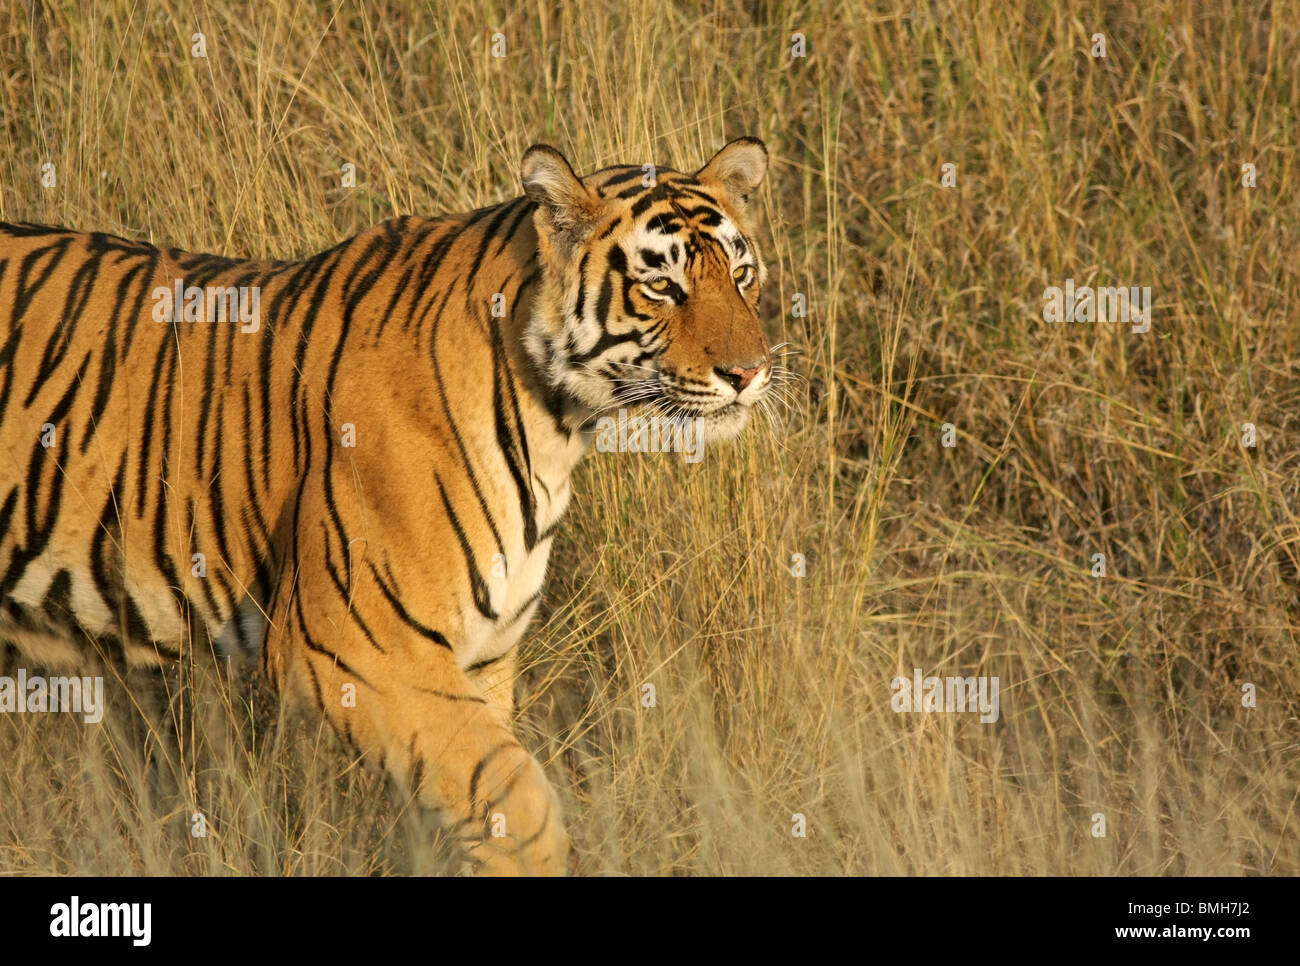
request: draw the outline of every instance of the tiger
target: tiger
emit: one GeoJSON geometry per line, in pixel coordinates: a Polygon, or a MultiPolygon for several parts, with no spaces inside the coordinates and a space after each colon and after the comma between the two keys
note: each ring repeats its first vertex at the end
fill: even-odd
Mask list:
{"type": "Polygon", "coordinates": [[[351,749],[437,818],[476,875],[567,874],[572,855],[557,793],[512,726],[519,644],[538,609],[552,542],[571,499],[571,475],[591,444],[593,418],[620,405],[691,418],[708,444],[738,435],[773,379],[772,350],[764,339],[757,306],[767,272],[754,238],[754,198],[768,170],[768,148],[756,137],[728,142],[695,174],[650,165],[614,165],[580,178],[560,150],[537,143],[520,156],[521,197],[460,215],[394,217],[301,261],[258,261],[166,249],[114,235],[0,222],[0,641],[50,668],[86,662],[90,648],[130,667],[174,662],[198,632],[217,654],[247,653],[282,701],[324,717],[351,749]]]}

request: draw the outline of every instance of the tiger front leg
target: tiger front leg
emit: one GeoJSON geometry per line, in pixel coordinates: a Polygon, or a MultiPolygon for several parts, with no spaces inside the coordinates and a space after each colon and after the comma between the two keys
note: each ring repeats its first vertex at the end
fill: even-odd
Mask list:
{"type": "Polygon", "coordinates": [[[489,701],[457,665],[451,651],[407,630],[398,622],[390,623],[380,652],[357,617],[356,601],[348,616],[329,623],[330,634],[311,635],[328,624],[308,628],[306,616],[323,610],[295,601],[268,640],[268,666],[277,683],[323,710],[331,724],[369,760],[382,763],[399,787],[414,793],[420,805],[437,811],[447,829],[463,844],[475,873],[495,875],[566,874],[569,847],[558,799],[540,764],[519,744],[498,702],[489,701]]]}
{"type": "Polygon", "coordinates": [[[514,709],[514,692],[517,669],[517,655],[518,649],[517,645],[499,657],[467,669],[469,678],[506,725],[512,721],[514,709]]]}

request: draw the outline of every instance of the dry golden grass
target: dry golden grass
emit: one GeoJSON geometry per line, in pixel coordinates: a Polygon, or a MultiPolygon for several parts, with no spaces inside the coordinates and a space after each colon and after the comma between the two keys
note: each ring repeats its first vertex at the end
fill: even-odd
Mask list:
{"type": "MultiPolygon", "coordinates": [[[[771,282],[763,306],[769,337],[797,349],[787,415],[689,467],[675,457],[589,456],[553,563],[545,614],[527,644],[519,730],[561,788],[581,873],[1300,874],[1300,645],[1300,171],[1300,13],[1292,3],[1202,5],[1183,0],[1092,4],[1086,22],[1050,4],[621,3],[535,4],[486,18],[473,3],[134,3],[14,2],[0,35],[0,216],[112,231],[185,248],[281,258],[314,252],[390,215],[461,210],[517,195],[517,159],[534,140],[558,144],[582,171],[617,162],[699,163],[727,137],[757,133],[775,154],[761,203],[771,282]],[[1043,323],[1042,290],[1071,276],[1080,284],[1153,286],[1153,329],[1043,323]],[[1000,677],[1002,719],[892,713],[889,680],[912,671],[1000,677]],[[342,163],[357,165],[358,188],[339,188],[342,163]],[[790,57],[792,32],[807,34],[809,57],[790,57]],[[202,30],[208,58],[189,57],[190,34],[202,30]],[[489,35],[501,30],[508,56],[489,57],[489,35]],[[1089,56],[1093,32],[1107,35],[1107,58],[1089,56]],[[943,163],[957,164],[957,188],[939,186],[943,163]],[[1258,447],[1240,446],[1243,422],[1258,426],[1258,447]],[[1108,577],[1091,577],[1091,554],[1106,554],[1108,577]],[[808,296],[808,317],[791,317],[792,294],[808,296]],[[1242,163],[1257,165],[1258,187],[1241,186],[1242,163]],[[57,186],[41,188],[42,163],[56,164],[57,186]],[[807,838],[791,836],[794,812],[808,817],[807,838]],[[1242,707],[1240,687],[1257,686],[1257,708],[1242,707]],[[954,424],[957,446],[940,446],[941,424],[954,424]],[[806,555],[806,577],[791,576],[792,554],[806,555]],[[644,683],[655,685],[657,707],[641,707],[644,683]]],[[[222,688],[199,666],[195,689],[136,708],[118,688],[108,724],[0,716],[0,872],[312,874],[454,870],[450,851],[313,722],[277,722],[273,702],[246,687],[222,688]],[[205,839],[188,834],[196,810],[211,824],[205,839]]]]}

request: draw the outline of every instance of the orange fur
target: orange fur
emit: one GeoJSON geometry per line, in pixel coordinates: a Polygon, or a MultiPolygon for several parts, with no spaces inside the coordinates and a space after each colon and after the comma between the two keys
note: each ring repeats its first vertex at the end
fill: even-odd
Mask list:
{"type": "Polygon", "coordinates": [[[108,235],[0,224],[0,637],[43,659],[76,659],[66,642],[96,638],[130,661],[175,655],[197,626],[221,649],[256,651],[280,690],[322,710],[336,730],[442,815],[482,872],[563,872],[569,850],[553,789],[510,729],[516,647],[537,605],[552,537],[570,498],[569,474],[588,446],[593,415],[623,400],[695,415],[717,437],[736,432],[771,376],[755,306],[764,271],[748,227],[746,204],[767,166],[761,143],[742,138],[693,176],[664,170],[647,186],[638,167],[614,167],[579,180],[558,151],[534,147],[523,158],[524,198],[462,216],[396,218],[303,262],[255,262],[168,251],[108,235]],[[178,281],[203,289],[258,290],[257,324],[217,318],[205,300],[194,321],[167,313],[161,295],[178,281]]]}

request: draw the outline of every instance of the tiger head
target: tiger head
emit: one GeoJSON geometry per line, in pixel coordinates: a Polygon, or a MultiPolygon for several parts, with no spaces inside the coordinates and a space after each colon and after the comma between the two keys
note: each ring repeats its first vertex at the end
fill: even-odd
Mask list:
{"type": "Polygon", "coordinates": [[[755,310],[767,273],[751,233],[749,203],[767,171],[768,153],[761,140],[745,137],[729,143],[693,175],[649,166],[616,165],[579,179],[561,153],[546,145],[531,146],[521,160],[524,193],[538,206],[534,215],[541,268],[540,290],[527,339],[530,352],[543,365],[552,384],[594,414],[621,405],[642,405],[666,416],[694,417],[702,439],[722,439],[739,433],[772,379],[772,359],[755,310]]]}

